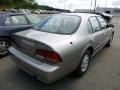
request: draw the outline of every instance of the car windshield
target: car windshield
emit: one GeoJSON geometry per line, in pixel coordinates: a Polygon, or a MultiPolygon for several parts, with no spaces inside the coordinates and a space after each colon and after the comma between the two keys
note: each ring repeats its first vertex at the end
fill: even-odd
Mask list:
{"type": "Polygon", "coordinates": [[[36,24],[40,22],[41,20],[37,15],[33,14],[29,15],[26,15],[31,23],[34,24],[36,24]]]}
{"type": "Polygon", "coordinates": [[[79,16],[65,15],[54,15],[49,17],[48,17],[42,21],[37,25],[34,27],[34,29],[45,32],[53,33],[58,34],[70,34],[74,33],[76,29],[77,29],[80,24],[81,18],[79,16]]]}

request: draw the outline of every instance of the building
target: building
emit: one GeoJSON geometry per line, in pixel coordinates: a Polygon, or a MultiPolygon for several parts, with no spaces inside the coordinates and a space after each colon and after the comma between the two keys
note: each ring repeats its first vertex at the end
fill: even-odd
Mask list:
{"type": "Polygon", "coordinates": [[[97,7],[96,10],[96,12],[104,12],[110,14],[114,16],[120,16],[120,8],[107,8],[97,7]]]}
{"type": "Polygon", "coordinates": [[[75,13],[87,13],[92,11],[93,10],[87,9],[75,9],[75,13]]]}
{"type": "MultiPolygon", "coordinates": [[[[98,13],[100,13],[104,12],[110,14],[114,16],[120,16],[120,8],[109,8],[97,7],[95,11],[98,13]]],[[[88,9],[76,9],[75,12],[77,13],[84,12],[84,13],[88,12],[93,13],[94,12],[93,8],[92,10],[88,9]]]]}

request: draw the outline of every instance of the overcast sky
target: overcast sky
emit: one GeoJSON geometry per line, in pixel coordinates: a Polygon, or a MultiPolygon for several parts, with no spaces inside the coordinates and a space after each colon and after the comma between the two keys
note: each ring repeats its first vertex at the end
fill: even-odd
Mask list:
{"type": "MultiPolygon", "coordinates": [[[[64,9],[64,1],[65,3],[65,9],[69,9],[72,10],[81,8],[82,10],[82,8],[87,9],[91,7],[91,0],[35,0],[39,3],[38,4],[42,5],[46,4],[44,5],[52,6],[52,7],[64,9]]],[[[120,0],[107,0],[107,7],[120,7],[120,0]]],[[[97,6],[101,7],[105,7],[106,0],[97,0],[97,6]]],[[[94,6],[94,1],[96,0],[92,0],[93,4],[92,2],[92,9],[94,6]]]]}

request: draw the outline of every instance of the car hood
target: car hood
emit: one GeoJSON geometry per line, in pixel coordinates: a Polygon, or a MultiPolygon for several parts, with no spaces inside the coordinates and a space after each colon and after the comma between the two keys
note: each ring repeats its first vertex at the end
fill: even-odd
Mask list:
{"type": "Polygon", "coordinates": [[[52,45],[52,46],[61,43],[59,42],[63,42],[69,39],[72,35],[68,35],[56,34],[46,32],[38,31],[33,29],[29,29],[31,30],[28,30],[16,33],[16,35],[27,38],[37,41],[44,43],[48,45],[52,45]]]}

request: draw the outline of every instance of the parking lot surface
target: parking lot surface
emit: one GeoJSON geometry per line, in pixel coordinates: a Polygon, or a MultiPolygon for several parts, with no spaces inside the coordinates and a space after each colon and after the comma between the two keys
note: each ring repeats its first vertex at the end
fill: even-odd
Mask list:
{"type": "Polygon", "coordinates": [[[15,64],[13,63],[9,57],[10,56],[0,59],[0,90],[120,90],[120,18],[118,17],[114,17],[112,22],[114,23],[115,27],[115,34],[113,43],[112,47],[108,48],[104,48],[95,56],[93,58],[91,62],[90,67],[87,73],[83,77],[79,78],[78,78],[73,74],[68,75],[52,84],[45,84],[38,80],[36,78],[29,75],[23,71],[17,68],[15,64]]]}

